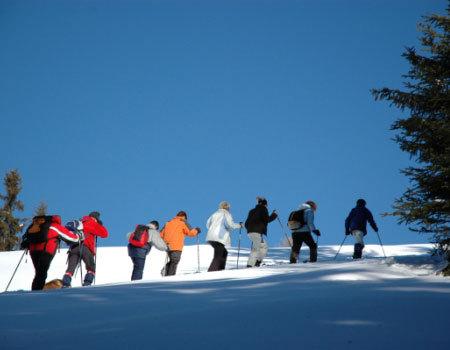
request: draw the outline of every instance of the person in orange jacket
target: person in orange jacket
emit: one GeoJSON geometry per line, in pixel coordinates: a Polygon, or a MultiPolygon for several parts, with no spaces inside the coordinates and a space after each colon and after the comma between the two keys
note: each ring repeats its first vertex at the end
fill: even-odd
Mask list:
{"type": "Polygon", "coordinates": [[[201,231],[199,227],[192,229],[190,227],[187,223],[187,213],[181,210],[173,219],[166,223],[160,234],[163,239],[167,244],[169,249],[168,254],[169,260],[165,266],[163,273],[164,276],[168,276],[175,275],[184,245],[184,237],[187,236],[193,237],[199,234],[201,231]]]}

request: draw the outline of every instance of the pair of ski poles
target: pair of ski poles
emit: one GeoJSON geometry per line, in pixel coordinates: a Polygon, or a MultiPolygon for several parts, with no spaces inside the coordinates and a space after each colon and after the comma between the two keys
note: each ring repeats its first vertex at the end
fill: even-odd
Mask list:
{"type": "MultiPolygon", "coordinates": [[[[384,258],[386,258],[386,253],[385,255],[384,247],[381,240],[379,233],[376,231],[377,236],[381,247],[382,249],[384,258]]],[[[347,237],[347,235],[345,235],[344,239],[341,244],[333,260],[336,260],[337,257],[340,252],[341,249],[347,237]]]]}

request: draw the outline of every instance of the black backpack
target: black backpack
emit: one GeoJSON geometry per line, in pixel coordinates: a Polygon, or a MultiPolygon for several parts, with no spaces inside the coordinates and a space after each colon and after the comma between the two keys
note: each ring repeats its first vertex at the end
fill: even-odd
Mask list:
{"type": "Polygon", "coordinates": [[[304,214],[305,210],[303,209],[291,212],[288,219],[288,225],[289,229],[293,230],[293,231],[298,229],[305,225],[306,223],[304,218],[304,214]]]}
{"type": "Polygon", "coordinates": [[[27,229],[25,234],[27,242],[35,244],[38,243],[42,243],[47,242],[48,238],[48,232],[51,225],[52,220],[52,216],[47,216],[43,215],[41,216],[36,216],[34,217],[31,225],[27,229]]]}

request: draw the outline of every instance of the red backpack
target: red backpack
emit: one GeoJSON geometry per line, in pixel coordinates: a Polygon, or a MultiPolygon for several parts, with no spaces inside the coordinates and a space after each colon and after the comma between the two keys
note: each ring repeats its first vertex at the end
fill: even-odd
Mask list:
{"type": "Polygon", "coordinates": [[[129,242],[132,246],[142,248],[148,243],[149,235],[148,231],[148,227],[144,225],[137,225],[135,231],[131,234],[129,238],[129,242]]]}

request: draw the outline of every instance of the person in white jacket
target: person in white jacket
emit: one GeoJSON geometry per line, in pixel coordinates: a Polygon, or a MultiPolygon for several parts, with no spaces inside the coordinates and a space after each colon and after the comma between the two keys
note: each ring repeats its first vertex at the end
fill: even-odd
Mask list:
{"type": "Polygon", "coordinates": [[[208,230],[206,237],[206,241],[214,248],[214,257],[207,272],[214,271],[219,271],[225,269],[228,252],[226,248],[231,245],[231,241],[230,234],[233,229],[238,229],[242,227],[242,223],[235,223],[230,212],[229,213],[230,205],[228,202],[224,201],[219,204],[219,209],[208,218],[206,226],[208,230]]]}

